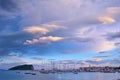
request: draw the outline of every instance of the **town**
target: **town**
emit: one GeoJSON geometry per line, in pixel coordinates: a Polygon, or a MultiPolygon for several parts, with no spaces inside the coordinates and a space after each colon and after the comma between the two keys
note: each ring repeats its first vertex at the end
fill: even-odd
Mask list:
{"type": "Polygon", "coordinates": [[[80,72],[95,72],[108,73],[116,73],[116,72],[120,73],[120,67],[108,67],[110,66],[100,67],[93,66],[89,67],[81,67],[77,69],[59,69],[55,68],[51,70],[47,70],[43,69],[40,70],[41,73],[57,73],[62,72],[60,73],[65,72],[72,72],[76,74],[80,72]]]}

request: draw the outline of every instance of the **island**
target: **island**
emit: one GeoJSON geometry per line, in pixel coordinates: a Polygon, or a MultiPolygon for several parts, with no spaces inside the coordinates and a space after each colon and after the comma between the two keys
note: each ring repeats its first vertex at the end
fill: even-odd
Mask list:
{"type": "Polygon", "coordinates": [[[28,65],[24,64],[26,65],[20,65],[7,69],[10,70],[34,70],[34,69],[33,65],[28,65]]]}

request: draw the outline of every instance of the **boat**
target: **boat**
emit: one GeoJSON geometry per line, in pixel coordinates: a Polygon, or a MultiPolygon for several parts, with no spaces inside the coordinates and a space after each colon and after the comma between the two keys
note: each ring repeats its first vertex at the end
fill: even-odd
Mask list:
{"type": "Polygon", "coordinates": [[[36,73],[31,73],[32,75],[36,75],[36,73]]]}
{"type": "Polygon", "coordinates": [[[24,74],[32,74],[28,72],[27,72],[24,74]]]}
{"type": "Polygon", "coordinates": [[[21,72],[17,72],[15,73],[19,73],[21,72]]]}

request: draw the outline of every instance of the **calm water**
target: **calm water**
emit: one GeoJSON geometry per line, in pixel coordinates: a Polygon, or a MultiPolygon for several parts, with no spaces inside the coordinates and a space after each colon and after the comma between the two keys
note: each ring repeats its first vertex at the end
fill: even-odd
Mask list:
{"type": "Polygon", "coordinates": [[[23,74],[27,71],[21,71],[20,73],[16,73],[16,71],[0,71],[0,80],[113,80],[120,79],[120,73],[80,73],[78,74],[68,73],[56,74],[58,73],[54,74],[42,74],[38,72],[35,72],[38,74],[34,75],[28,74],[23,74]]]}

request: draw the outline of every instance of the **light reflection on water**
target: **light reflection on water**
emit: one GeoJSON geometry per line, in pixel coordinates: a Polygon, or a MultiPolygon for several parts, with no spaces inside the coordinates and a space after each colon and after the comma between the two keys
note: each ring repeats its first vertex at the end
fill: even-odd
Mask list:
{"type": "Polygon", "coordinates": [[[56,74],[58,73],[52,74],[42,74],[38,72],[35,72],[36,74],[37,75],[25,74],[26,71],[20,71],[20,73],[16,73],[16,71],[0,71],[0,80],[113,80],[120,79],[120,73],[80,73],[76,74],[72,73],[68,73],[56,74]]]}

